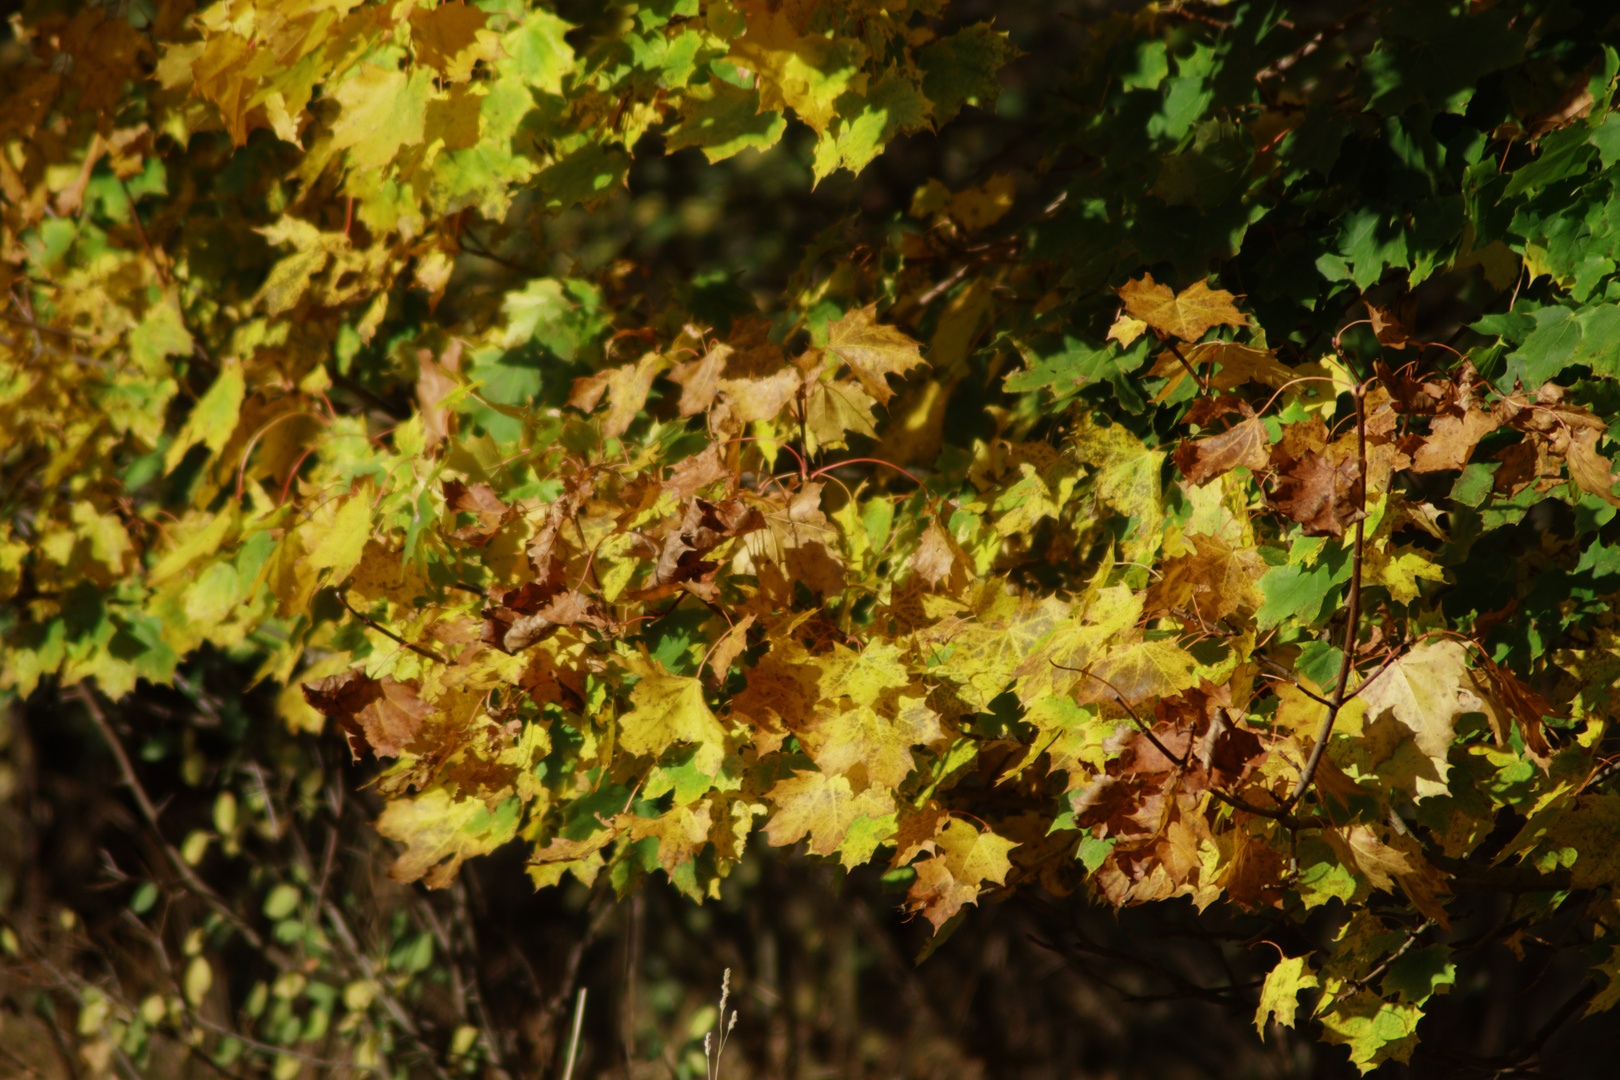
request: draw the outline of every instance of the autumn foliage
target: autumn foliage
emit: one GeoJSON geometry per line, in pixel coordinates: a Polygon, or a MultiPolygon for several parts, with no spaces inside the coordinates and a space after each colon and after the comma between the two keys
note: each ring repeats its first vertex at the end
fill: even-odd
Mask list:
{"type": "Polygon", "coordinates": [[[952,24],[943,3],[673,0],[576,27],[541,4],[176,2],[27,9],[0,99],[0,431],[2,688],[23,697],[86,683],[110,700],[165,682],[200,648],[252,658],[294,730],[334,725],[377,773],[396,880],[446,886],[465,860],[521,842],[535,886],[606,879],[621,895],[655,872],[697,901],[714,895],[756,836],[852,866],[883,862],[910,912],[949,934],[968,908],[1017,890],[1089,893],[1116,907],[1187,897],[1300,925],[1324,908],[1341,913],[1327,941],[1291,938],[1260,993],[1259,1025],[1314,1022],[1363,1069],[1412,1054],[1426,1003],[1453,981],[1451,918],[1472,893],[1510,893],[1521,928],[1581,908],[1593,1011],[1619,1002],[1611,684],[1620,665],[1614,440],[1620,408],[1620,136],[1614,23],[1538,1],[1370,5],[1316,26],[1250,3],[1169,5],[1100,19],[1049,117],[1043,169],[958,188],[922,176],[910,211],[863,239],[832,230],[770,304],[636,295],[627,271],[510,273],[526,229],[612,197],[637,156],[698,148],[711,163],[766,151],[804,124],[811,181],[868,167],[891,141],[995,104],[998,72],[1018,51],[992,23],[952,24]]]}

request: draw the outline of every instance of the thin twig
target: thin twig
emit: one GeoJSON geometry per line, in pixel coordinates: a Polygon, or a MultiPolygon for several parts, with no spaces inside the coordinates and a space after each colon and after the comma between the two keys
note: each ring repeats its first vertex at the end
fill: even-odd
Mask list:
{"type": "Polygon", "coordinates": [[[251,1048],[279,1055],[283,1055],[314,1065],[327,1068],[339,1068],[365,1072],[380,1071],[380,1066],[369,1066],[308,1055],[286,1047],[268,1044],[213,1023],[188,1010],[187,1017],[191,1022],[229,1038],[234,1039],[251,1048]]]}
{"type": "Polygon", "coordinates": [[[141,220],[134,196],[125,182],[120,180],[119,185],[128,202],[132,221],[145,250],[161,282],[166,286],[172,283],[168,273],[162,262],[158,257],[141,220]]]}
{"type": "Polygon", "coordinates": [[[346,593],[339,591],[338,597],[343,605],[349,612],[368,626],[404,647],[424,657],[449,666],[450,662],[433,650],[408,641],[374,620],[356,610],[347,600],[346,593]]]}
{"type": "Polygon", "coordinates": [[[1205,395],[1210,394],[1210,386],[1207,379],[1198,372],[1188,360],[1175,343],[1167,338],[1165,344],[1176,358],[1195,381],[1205,395]]]}
{"type": "Polygon", "coordinates": [[[450,1080],[433,1050],[425,1041],[417,1024],[399,1003],[390,990],[388,981],[365,955],[337,905],[328,899],[324,905],[327,918],[351,960],[365,978],[379,989],[379,997],[390,1017],[399,1028],[404,1031],[422,1052],[434,1074],[441,1080],[450,1080]]]}
{"type": "Polygon", "coordinates": [[[1324,717],[1310,754],[1296,784],[1284,804],[1284,810],[1291,810],[1310,787],[1330,739],[1338,715],[1347,699],[1347,691],[1359,634],[1361,580],[1364,554],[1364,534],[1367,470],[1364,386],[1358,383],[1352,391],[1356,410],[1360,497],[1359,515],[1356,520],[1351,575],[1346,610],[1347,615],[1343,656],[1333,698],[1324,717]]]}
{"type": "Polygon", "coordinates": [[[1429,918],[1409,931],[1403,943],[1387,957],[1364,976],[1350,984],[1356,991],[1365,988],[1381,976],[1393,965],[1414,947],[1420,936],[1437,923],[1435,919],[1429,918]]]}
{"type": "Polygon", "coordinates": [[[159,842],[173,868],[189,890],[202,899],[243,935],[252,947],[263,952],[280,966],[292,968],[296,963],[281,950],[267,943],[255,929],[199,877],[178,851],[166,840],[158,823],[158,812],[135,773],[132,762],[88,684],[79,683],[76,695],[86,708],[117,760],[125,784],[130,790],[139,810],[159,842]]]}

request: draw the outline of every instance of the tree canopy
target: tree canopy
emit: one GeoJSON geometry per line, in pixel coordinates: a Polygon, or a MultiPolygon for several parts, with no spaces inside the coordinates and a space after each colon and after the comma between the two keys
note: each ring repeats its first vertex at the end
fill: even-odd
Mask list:
{"type": "Polygon", "coordinates": [[[121,6],[33,3],[13,19],[0,88],[0,599],[0,692],[124,699],[206,652],[251,665],[294,732],[334,725],[376,773],[396,881],[448,886],[466,860],[522,843],[533,885],[606,881],[621,896],[658,874],[696,901],[715,896],[755,835],[854,867],[881,861],[907,910],[949,935],[972,906],[1021,890],[1135,906],[1179,898],[1266,914],[1279,957],[1260,989],[1258,1026],[1310,1024],[1363,1070],[1412,1055],[1426,1007],[1456,980],[1454,924],[1483,893],[1512,896],[1511,935],[1572,924],[1591,975],[1572,1011],[1620,1001],[1612,685],[1620,668],[1620,528],[1612,443],[1620,437],[1619,27],[1603,5],[1540,0],[1322,5],[1183,3],[1088,15],[1087,48],[1029,109],[1039,160],[966,178],[908,173],[909,205],[833,213],[814,227],[729,237],[687,265],[639,263],[633,243],[678,215],[628,200],[645,170],[681,168],[699,184],[764,185],[765,219],[975,115],[989,115],[1019,50],[997,22],[960,18],[944,0],[663,0],[612,5],[398,0],[162,0],[121,6]]]}

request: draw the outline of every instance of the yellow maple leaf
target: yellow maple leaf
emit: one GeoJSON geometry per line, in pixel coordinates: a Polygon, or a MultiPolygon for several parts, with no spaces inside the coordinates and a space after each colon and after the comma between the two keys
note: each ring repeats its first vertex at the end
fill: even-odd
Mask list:
{"type": "Polygon", "coordinates": [[[464,859],[491,852],[515,837],[521,813],[519,799],[508,799],[491,811],[480,798],[455,798],[443,787],[433,788],[412,797],[396,797],[388,802],[375,826],[384,835],[408,846],[389,870],[389,877],[404,884],[420,879],[430,888],[443,888],[451,883],[464,859]]]}
{"type": "Polygon", "coordinates": [[[982,831],[968,821],[953,817],[934,837],[933,842],[957,880],[976,885],[986,880],[1002,886],[1012,866],[1007,854],[1020,844],[989,831],[982,831]]]}
{"type": "Polygon", "coordinates": [[[641,678],[630,694],[632,709],[619,718],[620,744],[631,753],[657,756],[676,743],[691,743],[699,747],[692,763],[699,771],[712,776],[718,773],[724,758],[726,732],[705,701],[701,681],[692,677],[669,675],[652,661],[643,665],[641,678]]]}
{"type": "Polygon", "coordinates": [[[1447,794],[1448,757],[1457,717],[1466,712],[1487,712],[1487,707],[1474,676],[1467,668],[1465,647],[1452,638],[1424,641],[1373,677],[1357,695],[1366,705],[1369,725],[1388,715],[1405,728],[1404,737],[1411,740],[1429,764],[1430,775],[1415,774],[1398,778],[1404,787],[1410,781],[1417,798],[1447,794]]]}
{"type": "Polygon", "coordinates": [[[895,811],[892,791],[876,786],[856,793],[847,777],[827,775],[819,772],[800,772],[778,781],[766,796],[777,808],[765,830],[771,846],[787,846],[808,835],[812,854],[833,855],[842,843],[851,825],[860,817],[880,817],[895,811]]]}
{"type": "Polygon", "coordinates": [[[343,108],[332,126],[332,145],[334,149],[348,149],[351,165],[362,170],[378,170],[388,165],[403,146],[414,145],[423,142],[428,101],[435,95],[432,69],[421,65],[408,73],[384,68],[371,63],[360,63],[352,75],[337,85],[331,93],[343,108]]]}
{"type": "Polygon", "coordinates": [[[414,8],[409,16],[417,60],[437,69],[452,83],[469,79],[478,60],[493,62],[500,54],[497,35],[484,29],[488,17],[486,13],[459,0],[454,0],[432,8],[414,8]]]}
{"type": "Polygon", "coordinates": [[[240,362],[229,360],[222,365],[219,376],[193,408],[185,424],[164,455],[164,473],[171,472],[191,448],[200,443],[216,453],[223,448],[238,424],[245,391],[245,381],[240,362]]]}
{"type": "Polygon", "coordinates": [[[864,66],[869,52],[860,42],[842,38],[831,38],[815,33],[799,34],[798,23],[789,11],[763,4],[747,5],[747,32],[732,43],[727,59],[757,74],[761,111],[791,109],[818,134],[824,132],[838,115],[836,100],[846,92],[864,94],[869,80],[864,66]]]}
{"type": "Polygon", "coordinates": [[[709,841],[710,832],[713,825],[710,806],[706,801],[690,806],[675,806],[661,816],[650,818],[622,815],[615,818],[615,824],[624,830],[632,840],[656,837],[658,862],[665,872],[673,875],[678,867],[691,861],[709,841]]]}
{"type": "Polygon", "coordinates": [[[876,322],[876,304],[851,310],[828,328],[827,351],[845,361],[877,403],[886,404],[895,395],[885,379],[888,374],[903,374],[925,363],[918,343],[895,328],[876,322]]]}
{"type": "Polygon", "coordinates": [[[1178,295],[1167,286],[1155,282],[1149,273],[1141,279],[1128,282],[1117,291],[1125,305],[1127,313],[1160,333],[1190,342],[1196,341],[1214,326],[1248,326],[1248,318],[1234,307],[1234,295],[1224,290],[1212,289],[1200,280],[1178,295]]]}

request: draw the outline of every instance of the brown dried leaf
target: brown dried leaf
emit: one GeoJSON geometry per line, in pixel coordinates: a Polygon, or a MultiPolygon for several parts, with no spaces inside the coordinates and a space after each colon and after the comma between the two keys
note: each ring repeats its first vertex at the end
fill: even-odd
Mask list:
{"type": "Polygon", "coordinates": [[[1416,299],[1409,297],[1399,303],[1388,307],[1379,307],[1367,300],[1366,304],[1369,314],[1369,320],[1379,343],[1388,348],[1404,349],[1412,342],[1414,335],[1412,326],[1416,308],[1416,299]]]}
{"type": "Polygon", "coordinates": [[[653,586],[676,584],[705,576],[716,570],[716,564],[704,560],[704,556],[727,540],[763,527],[764,521],[760,514],[738,497],[718,504],[694,496],[689,503],[679,527],[671,532],[666,539],[650,581],[653,586]]]}
{"type": "Polygon", "coordinates": [[[1291,459],[1280,453],[1281,446],[1273,448],[1272,459],[1277,471],[1277,481],[1269,499],[1277,509],[1293,520],[1302,524],[1304,535],[1340,537],[1347,526],[1362,517],[1363,489],[1359,466],[1353,458],[1341,458],[1307,449],[1299,458],[1291,459]]]}
{"type": "Polygon", "coordinates": [[[425,721],[435,710],[416,695],[414,686],[396,681],[387,676],[380,680],[371,679],[358,669],[302,684],[303,697],[310,706],[338,723],[346,735],[352,755],[358,760],[363,749],[370,748],[377,757],[397,757],[413,740],[425,721]]]}
{"type": "Polygon", "coordinates": [[[938,930],[966,904],[976,902],[980,886],[957,881],[944,857],[934,856],[914,864],[917,877],[908,890],[904,907],[909,915],[922,914],[938,930]]]}
{"type": "Polygon", "coordinates": [[[447,509],[454,524],[454,514],[467,513],[477,517],[477,523],[453,529],[448,535],[476,547],[482,547],[488,544],[504,524],[516,516],[516,511],[502,502],[489,485],[482,483],[466,485],[456,481],[444,481],[443,489],[447,509]]]}
{"type": "Polygon", "coordinates": [[[684,502],[698,492],[714,483],[732,476],[732,471],[723,460],[720,444],[710,444],[701,453],[682,459],[673,466],[665,486],[684,502]]]}
{"type": "Polygon", "coordinates": [[[1620,497],[1616,496],[1613,490],[1616,480],[1611,464],[1596,448],[1600,433],[1590,428],[1580,428],[1569,437],[1561,448],[1566,458],[1571,476],[1581,488],[1615,506],[1620,506],[1620,497]]]}
{"type": "Polygon", "coordinates": [[[1411,451],[1413,473],[1421,473],[1461,469],[1466,465],[1480,439],[1500,427],[1503,422],[1496,412],[1480,409],[1467,409],[1443,414],[1431,421],[1430,432],[1411,451]]]}
{"type": "Polygon", "coordinates": [[[635,363],[575,380],[567,404],[586,412],[595,411],[605,391],[609,400],[609,409],[601,424],[604,437],[615,438],[625,433],[644,405],[654,379],[660,371],[669,366],[670,360],[660,353],[648,352],[635,363]]]}
{"type": "Polygon", "coordinates": [[[1192,483],[1200,485],[1238,466],[1244,466],[1257,471],[1264,468],[1270,460],[1270,441],[1263,422],[1257,417],[1251,417],[1236,424],[1221,434],[1197,440],[1184,440],[1173,455],[1177,467],[1192,483]]]}
{"type": "Polygon", "coordinates": [[[717,344],[701,358],[677,365],[667,377],[683,388],[678,408],[681,416],[690,416],[705,411],[711,406],[720,387],[720,378],[728,358],[734,350],[727,344],[717,344]]]}

